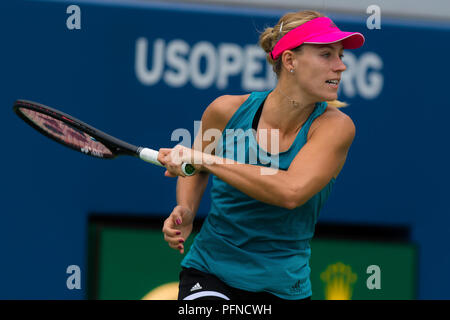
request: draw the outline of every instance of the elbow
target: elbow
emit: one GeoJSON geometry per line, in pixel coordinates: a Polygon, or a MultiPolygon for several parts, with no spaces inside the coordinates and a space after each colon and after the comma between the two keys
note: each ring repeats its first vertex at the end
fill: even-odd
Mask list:
{"type": "Polygon", "coordinates": [[[283,204],[283,208],[290,210],[292,210],[298,207],[298,206],[296,202],[297,201],[287,201],[283,204]]]}
{"type": "Polygon", "coordinates": [[[294,186],[286,190],[285,190],[282,207],[283,207],[287,209],[292,210],[302,205],[306,202],[303,196],[302,195],[302,188],[299,186],[294,186]]]}
{"type": "Polygon", "coordinates": [[[285,201],[283,207],[289,210],[292,210],[303,205],[306,201],[304,201],[301,199],[293,199],[285,201]]]}

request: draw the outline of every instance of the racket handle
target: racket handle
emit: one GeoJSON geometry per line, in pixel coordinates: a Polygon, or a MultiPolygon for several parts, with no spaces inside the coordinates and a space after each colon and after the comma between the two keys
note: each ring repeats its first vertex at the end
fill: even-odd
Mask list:
{"type": "MultiPolygon", "coordinates": [[[[155,150],[148,148],[140,148],[140,150],[138,150],[139,158],[145,161],[159,166],[163,166],[157,159],[159,152],[155,150]]],[[[194,174],[195,173],[195,169],[192,165],[187,163],[183,163],[181,167],[181,168],[183,172],[186,176],[190,176],[194,174]]]]}

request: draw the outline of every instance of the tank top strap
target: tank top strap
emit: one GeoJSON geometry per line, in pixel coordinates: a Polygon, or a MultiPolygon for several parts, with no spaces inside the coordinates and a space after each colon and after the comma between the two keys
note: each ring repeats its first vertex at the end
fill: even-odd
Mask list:
{"type": "Polygon", "coordinates": [[[245,130],[250,129],[256,112],[258,108],[268,95],[272,91],[256,92],[252,92],[247,99],[236,111],[232,116],[228,122],[225,128],[226,129],[232,128],[233,129],[241,128],[245,130]]]}
{"type": "Polygon", "coordinates": [[[306,143],[309,130],[312,123],[316,118],[323,114],[327,107],[327,102],[317,102],[313,111],[310,115],[307,120],[301,128],[293,144],[293,147],[298,150],[299,149],[306,143]]]}
{"type": "Polygon", "coordinates": [[[324,113],[324,112],[327,107],[327,102],[317,102],[314,110],[304,125],[305,129],[303,130],[304,134],[307,134],[312,123],[315,119],[324,113]]]}

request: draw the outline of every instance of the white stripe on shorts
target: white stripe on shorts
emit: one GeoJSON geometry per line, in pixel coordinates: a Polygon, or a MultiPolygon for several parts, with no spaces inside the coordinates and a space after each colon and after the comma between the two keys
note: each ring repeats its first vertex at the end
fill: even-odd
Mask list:
{"type": "Polygon", "coordinates": [[[221,293],[213,291],[200,291],[202,292],[198,292],[185,297],[183,300],[194,300],[200,298],[200,297],[213,296],[222,298],[226,300],[230,300],[228,297],[221,293]]]}

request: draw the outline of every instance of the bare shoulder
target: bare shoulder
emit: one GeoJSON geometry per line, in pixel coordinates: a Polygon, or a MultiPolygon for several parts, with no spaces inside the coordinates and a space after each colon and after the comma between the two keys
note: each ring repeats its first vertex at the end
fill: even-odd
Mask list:
{"type": "Polygon", "coordinates": [[[230,119],[237,110],[248,98],[249,94],[245,95],[224,95],[217,98],[208,106],[204,112],[202,117],[202,121],[207,127],[212,128],[216,128],[222,131],[230,119]]]}
{"type": "Polygon", "coordinates": [[[317,118],[312,124],[310,130],[308,134],[308,138],[315,133],[327,131],[331,133],[336,136],[339,136],[346,140],[352,141],[355,135],[356,129],[355,125],[352,119],[346,114],[337,108],[328,106],[324,113],[317,118]]]}

